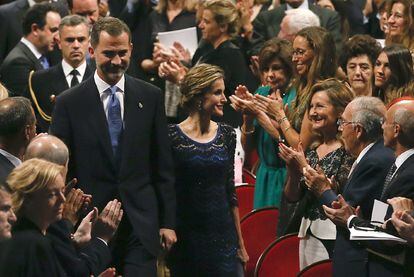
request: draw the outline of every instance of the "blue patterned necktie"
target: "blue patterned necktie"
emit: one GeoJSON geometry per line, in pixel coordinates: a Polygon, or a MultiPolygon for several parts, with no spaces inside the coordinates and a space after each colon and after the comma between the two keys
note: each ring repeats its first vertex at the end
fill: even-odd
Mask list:
{"type": "Polygon", "coordinates": [[[120,135],[122,131],[123,124],[121,114],[121,108],[119,100],[116,95],[117,89],[118,89],[115,85],[106,90],[110,93],[108,104],[108,116],[107,118],[109,131],[113,153],[116,155],[119,144],[120,135]]]}
{"type": "Polygon", "coordinates": [[[40,63],[41,63],[43,68],[46,69],[48,69],[50,67],[49,64],[49,63],[46,57],[42,55],[39,59],[40,63]]]}
{"type": "Polygon", "coordinates": [[[382,193],[381,195],[381,199],[383,198],[388,187],[390,183],[397,168],[395,164],[396,163],[394,163],[387,174],[385,180],[382,193]]]}

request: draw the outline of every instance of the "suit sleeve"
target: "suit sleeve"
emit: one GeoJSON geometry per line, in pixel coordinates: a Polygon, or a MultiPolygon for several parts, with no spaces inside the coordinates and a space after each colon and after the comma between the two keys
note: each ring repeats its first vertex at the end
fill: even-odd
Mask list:
{"type": "Polygon", "coordinates": [[[176,198],[174,184],[175,180],[171,149],[168,137],[166,118],[161,93],[157,90],[156,108],[153,129],[153,135],[151,149],[151,163],[153,175],[153,182],[157,196],[159,211],[160,228],[175,229],[176,198]]]}
{"type": "Polygon", "coordinates": [[[336,12],[332,12],[331,16],[329,17],[327,21],[326,28],[332,35],[334,40],[337,52],[337,55],[341,52],[342,48],[342,43],[341,26],[341,22],[339,14],[336,12]]]}
{"type": "Polygon", "coordinates": [[[31,66],[30,62],[26,59],[22,58],[17,58],[11,61],[7,60],[7,64],[3,64],[1,71],[1,80],[10,92],[12,96],[23,96],[29,99],[28,84],[28,78],[31,70],[31,66]]]}
{"type": "Polygon", "coordinates": [[[266,25],[266,21],[263,15],[259,13],[259,14],[253,22],[253,31],[252,38],[250,44],[250,48],[248,52],[248,56],[258,55],[259,52],[264,43],[267,39],[266,34],[267,27],[266,25]]]}
{"type": "Polygon", "coordinates": [[[0,41],[0,65],[2,64],[7,55],[7,50],[8,32],[7,33],[8,25],[8,21],[5,16],[4,14],[4,10],[1,10],[0,13],[0,23],[1,21],[0,28],[0,34],[2,34],[2,38],[0,41]]]}

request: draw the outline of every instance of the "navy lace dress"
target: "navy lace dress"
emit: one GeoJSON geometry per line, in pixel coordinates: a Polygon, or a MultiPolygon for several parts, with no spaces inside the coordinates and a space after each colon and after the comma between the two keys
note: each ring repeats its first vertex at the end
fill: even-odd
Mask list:
{"type": "Polygon", "coordinates": [[[231,209],[238,204],[234,186],[234,171],[235,133],[233,128],[227,125],[219,123],[216,136],[209,142],[205,143],[196,142],[185,135],[177,125],[169,125],[169,134],[172,144],[172,148],[175,167],[176,179],[177,209],[177,235],[178,241],[170,253],[169,258],[169,265],[173,276],[236,276],[237,269],[239,264],[237,257],[238,240],[231,209]]]}

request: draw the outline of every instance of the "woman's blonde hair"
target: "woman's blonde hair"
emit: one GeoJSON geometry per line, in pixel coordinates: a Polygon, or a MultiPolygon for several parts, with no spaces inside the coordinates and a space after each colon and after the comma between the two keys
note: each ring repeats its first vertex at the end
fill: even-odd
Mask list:
{"type": "MultiPolygon", "coordinates": [[[[197,1],[193,0],[177,0],[182,2],[182,10],[191,12],[195,12],[197,3],[197,1]]],[[[168,0],[159,0],[157,5],[154,9],[160,14],[164,13],[167,10],[168,0]]]]}
{"type": "Polygon", "coordinates": [[[201,101],[201,97],[210,90],[212,85],[216,80],[224,78],[224,71],[219,67],[214,65],[206,64],[201,63],[195,66],[189,70],[183,79],[180,86],[182,96],[181,101],[181,106],[189,111],[194,111],[197,107],[197,101],[201,101]]]}
{"type": "Polygon", "coordinates": [[[27,198],[28,197],[35,192],[47,187],[47,185],[54,181],[58,175],[62,173],[64,167],[41,159],[34,158],[24,162],[13,170],[8,177],[6,181],[12,191],[12,204],[14,210],[18,215],[27,198]]]}
{"type": "Polygon", "coordinates": [[[240,26],[240,20],[239,13],[236,6],[232,1],[228,0],[208,0],[202,3],[204,10],[209,10],[213,15],[214,19],[220,27],[227,25],[227,34],[233,37],[239,34],[240,26]]]}

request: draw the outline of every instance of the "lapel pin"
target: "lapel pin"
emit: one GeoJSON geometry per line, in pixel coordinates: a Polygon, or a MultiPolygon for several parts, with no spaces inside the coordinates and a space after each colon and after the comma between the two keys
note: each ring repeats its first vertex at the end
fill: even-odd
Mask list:
{"type": "Polygon", "coordinates": [[[143,105],[140,101],[138,104],[138,107],[142,109],[143,107],[143,105]]]}

